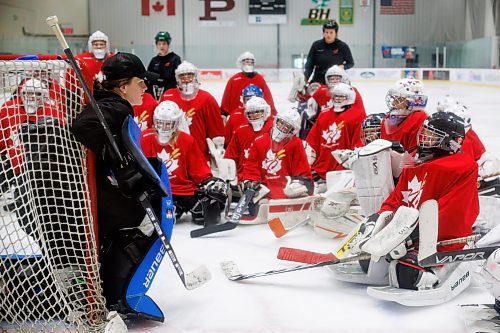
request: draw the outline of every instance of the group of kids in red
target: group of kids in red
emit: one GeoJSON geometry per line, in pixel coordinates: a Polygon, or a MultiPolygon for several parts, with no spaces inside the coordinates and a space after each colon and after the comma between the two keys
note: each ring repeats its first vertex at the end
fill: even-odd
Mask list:
{"type": "MultiPolygon", "coordinates": [[[[262,184],[269,189],[268,199],[292,198],[313,195],[316,183],[325,182],[327,172],[342,170],[347,166],[345,157],[352,158],[358,149],[380,138],[394,143],[392,148],[401,158],[398,169],[391,172],[398,180],[395,188],[371,219],[375,220],[385,211],[395,211],[401,206],[417,208],[428,199],[437,199],[439,210],[439,226],[438,241],[471,235],[473,225],[480,210],[476,184],[479,175],[486,178],[498,172],[498,162],[485,149],[470,123],[470,116],[465,106],[450,97],[438,102],[438,111],[429,115],[425,110],[427,99],[420,81],[413,78],[403,78],[390,88],[386,97],[388,111],[382,114],[366,114],[360,93],[351,85],[346,73],[341,66],[334,65],[325,74],[325,86],[314,83],[296,95],[298,100],[307,102],[306,109],[300,112],[295,108],[276,110],[271,92],[262,75],[255,71],[255,57],[249,52],[244,52],[236,61],[241,71],[228,80],[220,105],[210,93],[200,88],[199,73],[194,65],[186,61],[182,62],[175,71],[177,87],[165,90],[158,101],[148,93],[144,93],[142,105],[134,106],[135,119],[142,131],[141,147],[146,157],[159,157],[168,168],[177,217],[190,211],[195,221],[207,224],[203,217],[204,210],[198,207],[197,191],[208,182],[217,181],[224,190],[225,180],[214,179],[210,164],[212,153],[208,146],[215,146],[215,154],[235,161],[238,186],[242,192],[248,189],[259,190],[262,184]],[[314,124],[302,137],[297,136],[305,120],[314,124]],[[335,151],[348,152],[334,155],[335,151]]],[[[5,103],[0,111],[2,143],[12,141],[7,151],[16,149],[14,127],[28,119],[49,116],[64,120],[53,107],[36,108],[50,99],[61,100],[52,95],[57,84],[34,78],[21,84],[16,98],[5,103]],[[15,109],[22,117],[14,117],[9,113],[15,109]]],[[[96,32],[89,41],[90,51],[76,57],[88,82],[99,80],[100,67],[104,59],[110,56],[108,40],[103,33],[96,32]]],[[[418,280],[409,284],[418,290],[418,280]]]]}

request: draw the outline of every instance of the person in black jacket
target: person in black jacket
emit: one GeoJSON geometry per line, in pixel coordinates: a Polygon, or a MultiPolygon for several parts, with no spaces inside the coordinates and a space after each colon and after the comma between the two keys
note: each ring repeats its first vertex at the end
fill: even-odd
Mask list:
{"type": "MultiPolygon", "coordinates": [[[[123,296],[123,291],[127,278],[133,271],[142,258],[129,258],[134,253],[140,255],[145,253],[154,240],[155,234],[147,236],[137,231],[123,231],[124,228],[139,227],[145,216],[145,212],[133,193],[134,185],[125,187],[121,184],[130,185],[136,179],[139,172],[132,161],[125,168],[115,154],[94,109],[89,103],[74,120],[71,130],[77,140],[82,143],[96,155],[97,214],[99,242],[100,247],[101,275],[103,282],[103,290],[108,306],[115,306],[123,296]]],[[[122,155],[127,157],[127,152],[122,143],[121,132],[122,125],[129,115],[133,117],[134,113],[132,106],[141,104],[146,88],[145,80],[150,81],[158,78],[158,74],[147,72],[139,57],[129,53],[119,53],[105,60],[102,67],[104,79],[94,92],[94,96],[122,155]]],[[[137,189],[142,184],[136,184],[137,189]]]]}
{"type": "Polygon", "coordinates": [[[325,86],[325,73],[332,65],[338,65],[346,70],[354,66],[354,62],[348,45],[336,37],[339,29],[338,23],[334,20],[328,20],[323,26],[323,39],[313,42],[309,52],[305,66],[305,81],[308,82],[311,75],[314,72],[311,82],[317,82],[325,86]]]}
{"type": "Polygon", "coordinates": [[[158,52],[158,55],[152,58],[148,66],[148,71],[159,74],[161,78],[148,84],[148,93],[152,94],[158,101],[165,90],[176,88],[177,84],[175,76],[175,71],[181,63],[181,59],[177,54],[170,50],[171,37],[169,32],[162,32],[157,33],[155,37],[155,41],[158,52]]]}

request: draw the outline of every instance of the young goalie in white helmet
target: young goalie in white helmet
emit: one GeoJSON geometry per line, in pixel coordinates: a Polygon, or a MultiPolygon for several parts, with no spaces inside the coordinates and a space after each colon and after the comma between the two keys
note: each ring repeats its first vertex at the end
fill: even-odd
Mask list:
{"type": "Polygon", "coordinates": [[[360,131],[362,122],[366,116],[363,109],[362,111],[354,106],[355,100],[355,93],[351,86],[345,83],[339,83],[330,88],[332,106],[321,113],[308,135],[306,139],[307,144],[306,149],[311,166],[315,175],[315,180],[326,179],[326,173],[330,171],[341,170],[345,168],[332,157],[332,151],[340,149],[352,149],[362,146],[360,131]]]}
{"type": "Polygon", "coordinates": [[[386,96],[386,103],[389,109],[383,121],[381,128],[381,138],[387,140],[400,142],[404,149],[414,156],[416,149],[416,135],[420,127],[427,117],[425,110],[427,102],[427,96],[424,94],[422,82],[413,78],[405,78],[396,82],[394,86],[389,89],[386,96]]]}
{"type": "Polygon", "coordinates": [[[237,108],[242,106],[242,102],[240,99],[243,89],[250,85],[254,85],[263,90],[263,97],[270,106],[272,114],[276,114],[276,111],[272,94],[263,76],[255,70],[255,66],[256,60],[254,55],[250,52],[246,51],[239,56],[236,62],[237,67],[242,71],[233,75],[227,82],[221,101],[221,111],[224,116],[231,115],[237,108]]]}
{"type": "Polygon", "coordinates": [[[297,136],[300,126],[300,116],[295,109],[287,109],[277,113],[270,133],[265,133],[257,137],[250,148],[248,159],[245,162],[240,185],[243,191],[250,188],[258,190],[261,184],[265,185],[269,190],[268,198],[273,199],[279,199],[291,197],[305,196],[312,193],[312,176],[305,152],[301,141],[297,136]]]}
{"type": "Polygon", "coordinates": [[[160,102],[167,101],[174,101],[184,113],[188,128],[189,134],[192,135],[201,151],[203,156],[207,162],[210,160],[210,154],[207,139],[212,140],[219,155],[222,155],[224,143],[224,126],[217,101],[210,93],[200,88],[200,84],[198,78],[198,70],[196,66],[184,60],[176,70],[177,88],[167,90],[161,97],[160,102]]]}
{"type": "Polygon", "coordinates": [[[273,124],[270,107],[262,97],[252,96],[245,105],[244,113],[247,120],[247,124],[239,126],[235,131],[225,153],[225,158],[235,160],[238,174],[240,178],[243,171],[243,165],[248,156],[252,144],[255,138],[260,135],[265,133],[269,133],[273,124]]]}
{"type": "Polygon", "coordinates": [[[191,135],[179,130],[184,114],[177,104],[171,101],[163,101],[155,108],[153,119],[153,128],[142,132],[141,141],[141,147],[146,157],[157,157],[166,165],[170,180],[176,215],[179,219],[183,213],[191,213],[193,222],[199,224],[216,224],[220,221],[221,205],[226,201],[226,184],[223,180],[213,177],[209,167],[203,157],[195,140],[191,135]]]}

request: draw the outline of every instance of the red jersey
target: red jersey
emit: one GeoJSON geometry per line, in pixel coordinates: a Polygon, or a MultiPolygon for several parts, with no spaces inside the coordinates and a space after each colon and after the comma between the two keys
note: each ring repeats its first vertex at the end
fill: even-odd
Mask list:
{"type": "Polygon", "coordinates": [[[248,124],[248,121],[244,113],[244,106],[239,106],[238,108],[232,111],[226,122],[225,127],[225,139],[224,143],[226,147],[229,145],[235,132],[240,126],[248,124]]]}
{"type": "Polygon", "coordinates": [[[313,148],[316,153],[316,159],[312,167],[322,179],[326,179],[326,173],[330,171],[341,170],[345,169],[336,161],[332,155],[332,151],[339,149],[351,149],[362,146],[360,131],[362,122],[366,116],[363,110],[357,109],[353,106],[342,113],[336,112],[329,108],[319,114],[318,118],[309,133],[306,139],[307,143],[313,148]]]}
{"type": "Polygon", "coordinates": [[[418,110],[413,112],[405,119],[399,125],[393,133],[389,134],[385,126],[386,118],[383,119],[381,125],[381,138],[386,140],[393,141],[398,141],[404,148],[408,152],[413,156],[415,155],[417,146],[417,138],[418,132],[423,123],[426,119],[427,115],[425,111],[418,110]]]}
{"type": "MultiPolygon", "coordinates": [[[[321,85],[320,88],[315,91],[311,97],[316,101],[321,111],[331,106],[331,96],[328,87],[325,85],[321,85]]],[[[366,114],[364,104],[361,96],[358,90],[354,87],[352,87],[356,95],[355,100],[353,107],[360,110],[366,114]]]]}
{"type": "Polygon", "coordinates": [[[177,88],[173,88],[166,91],[161,97],[160,102],[167,100],[175,102],[185,113],[190,133],[193,136],[197,143],[206,160],[209,161],[209,153],[208,146],[205,138],[224,137],[224,126],[218,105],[214,97],[209,93],[200,89],[194,99],[190,100],[184,100],[181,96],[180,92],[177,88]]]}
{"type": "Polygon", "coordinates": [[[261,74],[257,73],[251,78],[247,76],[241,71],[230,78],[227,83],[222,98],[221,105],[221,109],[225,112],[229,114],[238,107],[243,106],[241,100],[242,92],[247,86],[252,84],[257,86],[262,89],[264,100],[270,105],[272,114],[275,115],[276,111],[272,95],[270,90],[264,78],[261,74]]]}
{"type": "Polygon", "coordinates": [[[133,106],[134,112],[134,119],[138,125],[142,132],[147,129],[152,128],[153,122],[153,117],[154,111],[158,103],[151,94],[145,93],[143,96],[143,101],[141,105],[137,105],[133,106]]]}
{"type": "Polygon", "coordinates": [[[172,193],[174,195],[190,196],[194,194],[200,183],[213,176],[197,145],[194,138],[190,135],[178,130],[178,136],[173,144],[161,145],[158,141],[155,133],[153,129],[146,129],[141,136],[141,147],[146,157],[158,157],[164,162],[167,168],[170,180],[172,193]]]}
{"type": "MultiPolygon", "coordinates": [[[[472,226],[479,212],[479,202],[476,184],[478,173],[477,163],[467,154],[460,153],[439,158],[414,166],[404,168],[394,190],[382,205],[379,212],[388,211],[396,211],[398,207],[405,206],[419,209],[422,203],[430,199],[438,200],[439,214],[438,241],[468,236],[472,234],[472,226]]],[[[440,248],[442,251],[460,249],[464,245],[456,245],[440,248]]]]}
{"type": "Polygon", "coordinates": [[[22,123],[32,122],[36,122],[41,119],[49,116],[60,120],[62,124],[61,125],[66,123],[66,121],[63,113],[56,109],[52,105],[47,104],[37,109],[36,113],[29,115],[25,111],[21,97],[19,96],[4,103],[0,110],[0,151],[6,150],[12,166],[16,173],[19,173],[19,166],[22,161],[23,149],[18,133],[19,127],[22,123]]]}
{"type": "Polygon", "coordinates": [[[467,132],[461,146],[461,150],[465,153],[470,155],[477,162],[485,152],[485,148],[483,144],[475,132],[471,127],[467,132]]]}
{"type": "Polygon", "coordinates": [[[284,193],[284,189],[287,183],[286,176],[295,176],[308,177],[312,182],[312,176],[303,145],[301,140],[297,137],[293,137],[291,141],[286,144],[283,149],[275,153],[271,148],[271,139],[269,134],[263,134],[255,139],[250,149],[249,156],[244,165],[244,170],[241,179],[246,180],[259,181],[271,190],[267,197],[271,199],[277,199],[288,198],[284,193]]]}
{"type": "Polygon", "coordinates": [[[265,133],[269,133],[273,125],[273,118],[269,117],[263,126],[260,131],[254,131],[251,125],[248,124],[240,126],[234,133],[233,137],[225,152],[225,158],[235,160],[237,168],[237,173],[240,178],[243,171],[243,166],[244,162],[248,157],[251,145],[256,137],[265,133]]]}

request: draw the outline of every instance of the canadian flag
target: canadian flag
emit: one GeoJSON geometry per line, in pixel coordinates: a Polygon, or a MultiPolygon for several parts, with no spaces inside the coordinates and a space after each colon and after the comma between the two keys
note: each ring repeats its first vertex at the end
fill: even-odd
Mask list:
{"type": "Polygon", "coordinates": [[[165,2],[158,1],[160,0],[154,1],[152,5],[150,0],[141,0],[141,15],[144,16],[149,16],[150,14],[150,9],[153,9],[154,12],[158,13],[162,12],[165,8],[166,6],[166,14],[169,16],[175,16],[175,0],[166,0],[166,5],[162,4],[165,2]]]}

